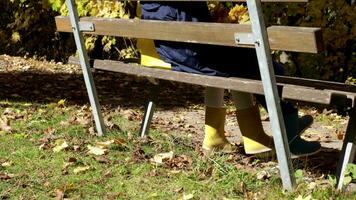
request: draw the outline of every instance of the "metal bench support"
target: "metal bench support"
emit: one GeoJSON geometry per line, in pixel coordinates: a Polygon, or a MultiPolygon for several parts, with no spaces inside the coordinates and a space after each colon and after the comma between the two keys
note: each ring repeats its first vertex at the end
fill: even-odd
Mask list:
{"type": "Polygon", "coordinates": [[[336,174],[337,176],[337,189],[340,190],[342,189],[345,175],[345,171],[347,167],[347,164],[351,163],[354,161],[356,148],[356,107],[354,107],[350,112],[350,116],[344,140],[342,150],[340,153],[338,165],[336,174]]]}
{"type": "Polygon", "coordinates": [[[157,105],[153,102],[157,102],[157,99],[160,88],[159,85],[159,81],[155,79],[152,79],[152,81],[150,81],[153,85],[153,86],[150,91],[150,99],[145,110],[144,116],[141,125],[140,132],[140,136],[143,137],[148,134],[150,126],[153,116],[156,106],[157,105]]]}
{"type": "Polygon", "coordinates": [[[82,33],[80,29],[78,14],[76,9],[74,0],[66,0],[66,4],[68,8],[73,32],[77,48],[79,52],[79,57],[82,70],[90,102],[95,122],[97,132],[98,136],[102,136],[105,132],[105,127],[101,111],[100,110],[100,105],[99,103],[95,85],[91,71],[88,57],[82,33]]]}
{"type": "Polygon", "coordinates": [[[152,119],[154,112],[156,106],[155,105],[153,101],[149,101],[149,102],[146,108],[141,126],[140,133],[141,137],[144,137],[148,133],[152,119]]]}
{"type": "Polygon", "coordinates": [[[252,29],[256,51],[258,59],[261,77],[270,118],[275,147],[280,168],[281,177],[284,189],[292,190],[295,184],[295,180],[292,163],[291,164],[290,152],[286,132],[283,116],[281,111],[280,102],[272,61],[266,28],[263,17],[261,5],[261,0],[248,0],[247,2],[250,18],[252,25],[252,29]]]}

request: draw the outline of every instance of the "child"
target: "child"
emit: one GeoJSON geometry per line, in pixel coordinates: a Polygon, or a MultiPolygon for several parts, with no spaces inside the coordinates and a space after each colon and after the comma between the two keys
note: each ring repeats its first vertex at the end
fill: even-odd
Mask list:
{"type": "MultiPolygon", "coordinates": [[[[158,55],[163,61],[171,66],[172,70],[185,72],[215,76],[236,77],[259,78],[259,72],[258,63],[255,50],[251,49],[219,46],[162,41],[156,40],[155,44],[158,55]]],[[[259,110],[257,106],[253,104],[253,99],[252,94],[236,91],[232,91],[232,95],[237,111],[237,118],[243,138],[244,147],[246,154],[255,154],[269,151],[274,147],[272,138],[265,133],[262,126],[259,110]]],[[[203,144],[203,149],[208,150],[218,149],[227,152],[235,151],[236,147],[228,142],[225,136],[224,128],[226,111],[223,105],[223,98],[224,90],[216,88],[207,88],[205,100],[206,107],[205,122],[205,134],[203,144]]],[[[141,19],[175,21],[206,22],[211,21],[210,15],[206,2],[141,2],[141,19]]],[[[302,139],[299,135],[300,129],[297,109],[289,106],[284,106],[283,102],[282,106],[291,153],[296,156],[303,156],[315,153],[321,148],[319,142],[309,142],[302,139]]]]}

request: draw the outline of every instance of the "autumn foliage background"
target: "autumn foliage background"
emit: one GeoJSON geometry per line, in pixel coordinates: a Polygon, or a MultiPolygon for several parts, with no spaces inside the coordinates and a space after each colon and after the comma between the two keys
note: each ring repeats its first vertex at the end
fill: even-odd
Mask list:
{"type": "MultiPolygon", "coordinates": [[[[345,82],[352,84],[356,82],[356,7],[354,1],[342,0],[311,0],[308,4],[284,3],[268,3],[264,4],[265,19],[269,25],[312,26],[322,27],[325,50],[319,54],[307,54],[284,52],[274,52],[275,59],[279,59],[281,54],[287,55],[286,69],[289,75],[345,82]]],[[[62,34],[56,33],[54,17],[61,14],[66,15],[67,11],[64,5],[64,0],[2,0],[0,4],[0,54],[27,56],[34,56],[50,60],[65,61],[68,56],[75,53],[75,46],[70,34],[62,34]]],[[[86,40],[86,45],[92,56],[99,58],[123,59],[138,56],[134,40],[101,36],[88,36],[86,40]]],[[[121,18],[135,18],[135,2],[129,2],[90,0],[77,0],[79,15],[121,18]]],[[[225,3],[219,6],[215,3],[212,12],[221,21],[230,22],[226,14],[234,7],[233,3],[225,3]]]]}

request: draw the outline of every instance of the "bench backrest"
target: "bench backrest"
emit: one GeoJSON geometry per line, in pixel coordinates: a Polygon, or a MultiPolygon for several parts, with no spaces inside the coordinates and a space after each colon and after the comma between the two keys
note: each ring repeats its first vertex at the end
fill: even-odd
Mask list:
{"type": "MultiPolygon", "coordinates": [[[[81,24],[89,23],[93,25],[95,30],[83,32],[98,35],[120,36],[124,37],[139,38],[153,39],[184,42],[209,44],[229,46],[237,46],[255,48],[251,45],[239,45],[235,40],[235,33],[251,33],[251,25],[241,24],[201,23],[203,22],[179,22],[129,19],[114,19],[104,18],[86,17],[81,19],[81,24]]],[[[317,53],[321,51],[323,47],[322,42],[321,28],[305,27],[271,26],[267,28],[271,49],[276,50],[281,50],[298,52],[317,53]]],[[[58,16],[56,19],[57,30],[61,32],[72,32],[71,24],[68,17],[58,16]]]]}

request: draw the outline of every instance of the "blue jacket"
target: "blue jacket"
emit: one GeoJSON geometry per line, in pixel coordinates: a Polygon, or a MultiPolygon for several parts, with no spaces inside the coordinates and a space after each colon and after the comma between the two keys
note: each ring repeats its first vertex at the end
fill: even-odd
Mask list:
{"type": "MultiPolygon", "coordinates": [[[[173,70],[178,71],[201,74],[216,76],[223,76],[227,77],[232,76],[259,78],[258,64],[256,54],[254,49],[208,45],[163,41],[155,41],[156,49],[162,60],[171,64],[173,70]]],[[[210,15],[207,6],[206,2],[158,2],[154,3],[148,2],[141,2],[142,19],[156,20],[175,21],[206,22],[211,21],[210,15]]]]}

